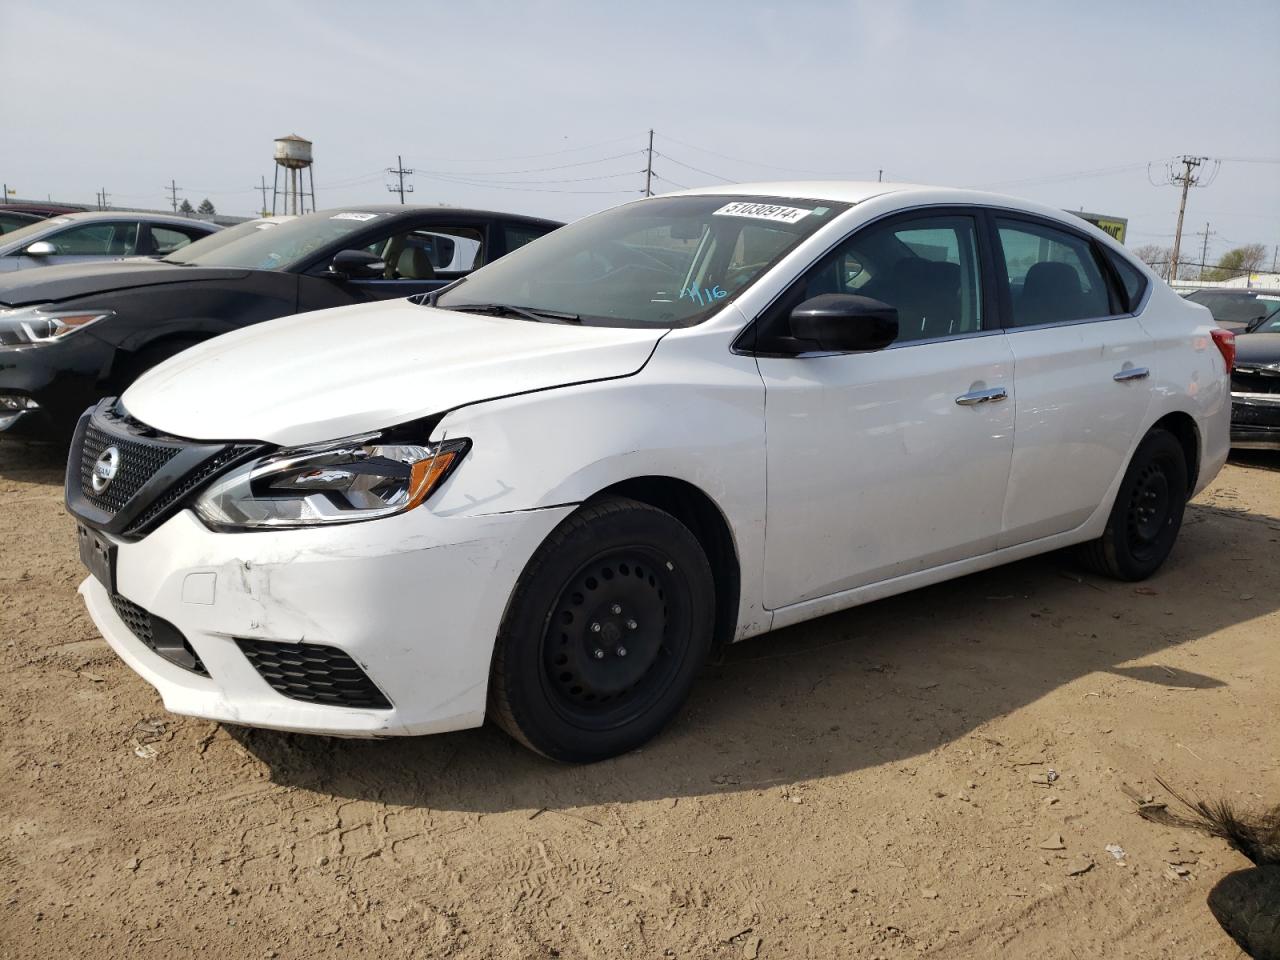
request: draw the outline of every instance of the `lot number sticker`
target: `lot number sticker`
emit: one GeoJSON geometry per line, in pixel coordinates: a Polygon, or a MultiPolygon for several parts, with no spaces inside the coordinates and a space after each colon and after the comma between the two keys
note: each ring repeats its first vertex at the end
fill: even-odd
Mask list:
{"type": "Polygon", "coordinates": [[[379,214],[371,213],[345,212],[330,216],[332,220],[344,220],[367,221],[376,218],[379,214]]]}
{"type": "Polygon", "coordinates": [[[731,202],[712,213],[717,216],[733,216],[787,223],[795,223],[811,213],[812,210],[770,204],[747,202],[731,202]]]}

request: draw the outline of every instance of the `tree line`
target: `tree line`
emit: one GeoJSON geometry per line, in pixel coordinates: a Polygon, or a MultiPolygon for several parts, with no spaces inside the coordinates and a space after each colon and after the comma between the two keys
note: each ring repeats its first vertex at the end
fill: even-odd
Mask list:
{"type": "MultiPolygon", "coordinates": [[[[1263,270],[1267,263],[1267,247],[1260,243],[1252,243],[1230,249],[1220,257],[1215,266],[1179,259],[1179,280],[1223,281],[1263,270]]],[[[1167,279],[1170,271],[1171,248],[1157,244],[1145,244],[1134,248],[1133,253],[1167,279]]]]}

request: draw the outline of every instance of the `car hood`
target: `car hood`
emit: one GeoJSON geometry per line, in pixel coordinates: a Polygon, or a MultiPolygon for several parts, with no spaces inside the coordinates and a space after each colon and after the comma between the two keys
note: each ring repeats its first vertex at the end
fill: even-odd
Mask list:
{"type": "Polygon", "coordinates": [[[148,286],[208,280],[237,279],[248,275],[250,271],[236,268],[210,268],[177,265],[149,259],[54,265],[0,275],[0,305],[13,307],[68,300],[91,295],[148,286]]]}
{"type": "Polygon", "coordinates": [[[218,337],[185,351],[145,374],[122,396],[130,415],[165,433],[200,440],[256,440],[284,445],[317,443],[399,424],[477,401],[575,383],[628,376],[643,367],[665,330],[607,328],[503,318],[437,309],[405,301],[360,305],[285,317],[218,337]]]}
{"type": "Polygon", "coordinates": [[[1238,335],[1235,341],[1236,347],[1236,365],[1263,364],[1273,364],[1280,363],[1280,333],[1255,333],[1238,335]]]}

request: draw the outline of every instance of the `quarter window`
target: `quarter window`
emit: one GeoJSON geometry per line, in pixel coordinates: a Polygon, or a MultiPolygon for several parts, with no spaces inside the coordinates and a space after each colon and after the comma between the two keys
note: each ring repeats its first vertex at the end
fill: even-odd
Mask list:
{"type": "Polygon", "coordinates": [[[1007,275],[1012,309],[1010,326],[1021,327],[1106,317],[1112,313],[1109,292],[1091,245],[1087,240],[1070,233],[1038,224],[997,218],[996,223],[1007,275]]]}
{"type": "Polygon", "coordinates": [[[151,230],[153,245],[152,253],[156,255],[167,255],[192,242],[193,237],[176,229],[152,225],[151,230]]]}

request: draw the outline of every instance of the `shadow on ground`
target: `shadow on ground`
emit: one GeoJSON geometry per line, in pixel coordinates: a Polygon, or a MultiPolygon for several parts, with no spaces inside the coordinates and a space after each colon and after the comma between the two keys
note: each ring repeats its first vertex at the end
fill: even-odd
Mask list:
{"type": "Polygon", "coordinates": [[[1132,683],[1201,690],[1224,686],[1227,680],[1150,663],[1132,663],[1280,607],[1280,571],[1268,562],[1280,540],[1280,518],[1194,505],[1173,557],[1157,577],[1141,585],[1115,583],[1080,571],[1067,555],[1055,554],[1010,565],[789,628],[733,646],[722,664],[709,667],[673,726],[641,752],[587,767],[561,766],[534,756],[491,728],[425,738],[366,741],[323,739],[233,728],[232,735],[270,767],[273,781],[335,795],[403,805],[482,812],[550,809],[761,788],[898,762],[969,735],[983,725],[1082,677],[1099,673],[1099,684],[1132,683]],[[1254,571],[1249,594],[1242,598],[1237,575],[1244,566],[1254,571]],[[1189,606],[1188,594],[1205,600],[1189,606]]]}

